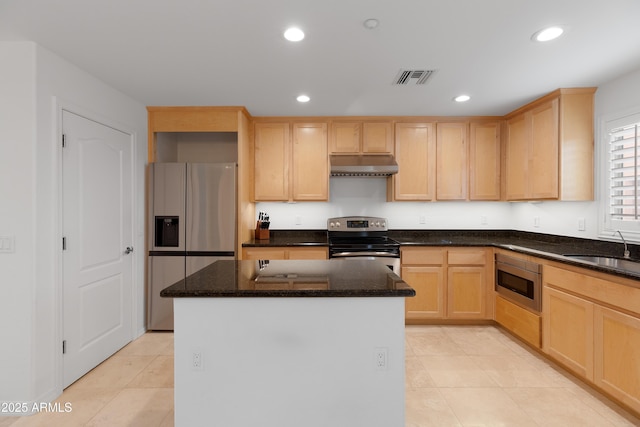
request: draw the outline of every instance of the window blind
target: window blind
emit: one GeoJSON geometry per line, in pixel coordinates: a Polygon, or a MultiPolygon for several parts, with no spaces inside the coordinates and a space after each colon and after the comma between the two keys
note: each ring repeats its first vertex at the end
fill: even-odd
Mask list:
{"type": "Polygon", "coordinates": [[[609,211],[611,219],[623,221],[635,221],[640,219],[640,188],[639,184],[640,172],[640,122],[610,129],[609,152],[609,195],[609,211]]]}

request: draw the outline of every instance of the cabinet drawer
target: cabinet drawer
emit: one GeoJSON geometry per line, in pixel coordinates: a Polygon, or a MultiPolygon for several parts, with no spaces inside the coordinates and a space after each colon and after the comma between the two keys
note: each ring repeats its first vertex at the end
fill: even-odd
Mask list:
{"type": "Polygon", "coordinates": [[[499,296],[496,296],[495,319],[497,322],[513,333],[537,348],[541,348],[541,318],[538,316],[510,302],[499,296]]]}
{"type": "Polygon", "coordinates": [[[243,250],[243,259],[252,260],[310,260],[317,259],[322,260],[328,258],[328,250],[326,247],[312,248],[307,248],[301,247],[297,248],[293,247],[245,247],[243,250]]]}
{"type": "Polygon", "coordinates": [[[448,253],[448,265],[486,265],[486,250],[450,250],[448,253]]]}
{"type": "Polygon", "coordinates": [[[328,258],[328,248],[292,248],[288,250],[288,259],[295,260],[323,260],[328,258]]]}
{"type": "Polygon", "coordinates": [[[243,248],[243,259],[254,260],[282,260],[286,259],[286,254],[284,249],[280,248],[243,248]]]}
{"type": "Polygon", "coordinates": [[[569,291],[576,294],[626,310],[636,314],[640,314],[640,289],[630,286],[613,282],[592,276],[558,268],[552,266],[544,265],[543,276],[545,284],[557,288],[569,291]]]}
{"type": "Polygon", "coordinates": [[[446,251],[442,249],[426,248],[401,248],[401,263],[404,265],[443,265],[445,262],[446,251]]]}

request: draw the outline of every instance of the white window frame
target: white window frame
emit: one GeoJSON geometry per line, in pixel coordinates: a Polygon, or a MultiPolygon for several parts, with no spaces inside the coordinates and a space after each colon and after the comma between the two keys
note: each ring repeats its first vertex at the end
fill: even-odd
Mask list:
{"type": "Polygon", "coordinates": [[[627,241],[640,242],[640,220],[625,221],[612,219],[610,213],[610,205],[609,162],[610,130],[615,129],[633,123],[640,123],[640,106],[632,109],[622,112],[605,116],[601,119],[598,142],[599,166],[598,180],[599,184],[597,187],[600,193],[599,214],[599,239],[608,240],[621,241],[617,231],[621,231],[627,241]]]}

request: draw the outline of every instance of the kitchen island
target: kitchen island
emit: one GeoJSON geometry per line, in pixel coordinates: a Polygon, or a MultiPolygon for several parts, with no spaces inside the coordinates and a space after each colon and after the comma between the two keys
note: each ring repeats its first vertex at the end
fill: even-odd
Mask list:
{"type": "Polygon", "coordinates": [[[300,261],[219,261],[163,290],[161,296],[174,298],[175,386],[175,424],[193,426],[279,426],[332,427],[364,425],[376,427],[404,426],[405,394],[404,343],[404,297],[415,296],[415,291],[380,262],[367,260],[300,261]]]}

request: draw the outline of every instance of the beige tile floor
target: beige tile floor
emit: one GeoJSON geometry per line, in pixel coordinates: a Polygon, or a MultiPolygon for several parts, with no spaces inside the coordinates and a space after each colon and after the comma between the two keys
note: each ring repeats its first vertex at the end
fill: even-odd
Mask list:
{"type": "MultiPolygon", "coordinates": [[[[491,326],[406,326],[406,427],[487,426],[581,426],[640,426],[640,419],[634,417],[549,362],[499,329],[491,326]]],[[[51,414],[44,413],[24,418],[0,418],[0,427],[11,426],[136,426],[173,426],[173,333],[147,333],[127,346],[65,390],[57,402],[71,402],[73,410],[69,413],[51,414]]]]}

